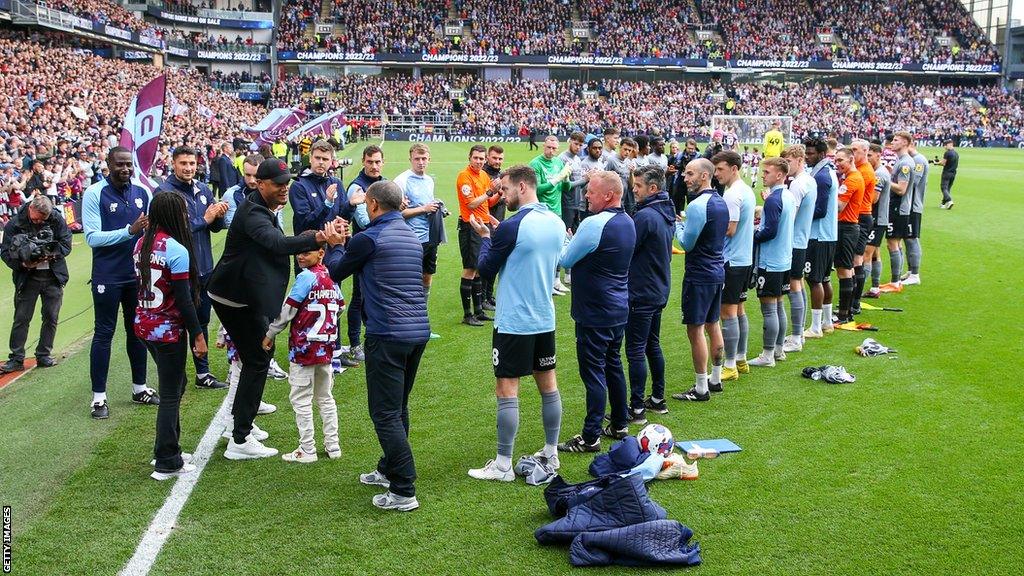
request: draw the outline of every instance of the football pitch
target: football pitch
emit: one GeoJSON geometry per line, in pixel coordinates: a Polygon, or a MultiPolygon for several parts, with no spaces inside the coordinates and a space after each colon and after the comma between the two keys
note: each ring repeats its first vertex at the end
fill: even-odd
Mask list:
{"type": "MultiPolygon", "coordinates": [[[[670,428],[677,440],[728,437],[744,451],[701,462],[698,481],[654,481],[649,493],[670,515],[693,529],[702,549],[701,574],[1019,574],[1024,562],[1024,469],[1021,465],[1024,399],[1018,379],[1024,354],[1024,308],[1018,302],[1024,271],[1024,150],[962,149],[953,211],[939,210],[939,167],[932,167],[923,222],[922,284],[868,303],[903,308],[904,312],[865,311],[859,318],[880,327],[880,332],[841,332],[812,342],[773,369],[753,369],[707,403],[687,404],[669,399],[670,414],[647,417],[670,428]],[[828,385],[800,377],[803,366],[842,364],[858,379],[853,385],[828,385]],[[852,349],[868,336],[898,350],[895,355],[861,359],[852,349]]],[[[357,474],[373,469],[380,450],[367,413],[364,369],[352,368],[335,379],[343,457],[307,465],[285,464],[279,457],[234,463],[223,458],[222,438],[151,570],[154,575],[297,574],[520,574],[571,574],[566,547],[539,547],[532,531],[550,521],[540,487],[473,480],[465,472],[495,456],[495,408],[489,329],[461,325],[455,175],[465,167],[469,144],[430,144],[437,195],[449,205],[448,244],[441,247],[429,308],[432,329],[443,337],[428,344],[410,405],[420,510],[405,514],[379,511],[369,503],[377,489],[359,484],[357,474]]],[[[93,321],[89,290],[90,250],[76,234],[57,342],[58,367],[30,372],[0,391],[0,505],[11,507],[13,526],[11,555],[13,574],[115,574],[125,565],[174,485],[150,480],[155,417],[153,408],[132,405],[123,337],[115,339],[109,388],[110,420],[91,421],[88,347],[93,321]]],[[[580,431],[585,408],[567,296],[554,298],[558,312],[558,378],[563,400],[562,440],[580,431]]],[[[669,394],[689,389],[694,377],[678,302],[684,257],[673,257],[673,289],[662,326],[669,394]]],[[[183,450],[193,452],[225,394],[188,386],[181,409],[183,450]]],[[[268,381],[265,398],[280,408],[257,422],[272,435],[266,444],[285,452],[298,446],[287,382],[268,381]]],[[[515,458],[543,445],[539,395],[528,379],[521,390],[521,424],[515,458]]],[[[562,454],[562,475],[570,482],[586,481],[591,455],[562,454]]],[[[390,179],[407,168],[408,143],[388,142],[384,173],[390,179]]],[[[6,343],[13,314],[13,285],[0,287],[0,340],[6,343]]],[[[506,166],[533,158],[525,143],[506,144],[506,166]]],[[[753,355],[761,344],[759,307],[748,304],[753,355]]],[[[210,349],[214,374],[226,378],[224,352],[210,349]]],[[[611,568],[601,573],[652,574],[662,570],[611,568]]],[[[277,359],[287,367],[286,335],[280,336],[277,359]]],[[[38,318],[30,331],[30,347],[38,333],[38,318]]],[[[346,150],[358,163],[359,144],[346,150]]],[[[157,372],[150,361],[150,382],[155,388],[157,372]]],[[[214,236],[216,249],[223,245],[224,233],[214,236]]]]}

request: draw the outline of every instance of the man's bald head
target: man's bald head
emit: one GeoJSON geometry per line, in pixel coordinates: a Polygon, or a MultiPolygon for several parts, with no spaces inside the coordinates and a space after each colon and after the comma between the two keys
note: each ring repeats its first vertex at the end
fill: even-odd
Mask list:
{"type": "Polygon", "coordinates": [[[596,213],[608,208],[615,208],[621,206],[621,200],[623,193],[623,182],[617,173],[610,171],[599,171],[591,174],[586,191],[586,196],[592,213],[596,213]]]}
{"type": "Polygon", "coordinates": [[[690,193],[698,193],[706,189],[711,188],[711,181],[714,170],[714,166],[709,159],[699,158],[688,163],[685,168],[684,175],[684,180],[690,193]]]}

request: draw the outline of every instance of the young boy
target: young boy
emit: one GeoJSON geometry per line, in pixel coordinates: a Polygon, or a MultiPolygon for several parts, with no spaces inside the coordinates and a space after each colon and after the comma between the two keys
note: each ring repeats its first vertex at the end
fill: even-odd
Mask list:
{"type": "Polygon", "coordinates": [[[289,337],[290,382],[291,388],[290,399],[295,415],[300,444],[296,450],[281,456],[287,462],[310,463],[317,461],[312,413],[312,402],[315,396],[323,424],[324,444],[329,458],[336,459],[341,456],[338,434],[337,408],[331,390],[333,383],[332,359],[337,340],[339,312],[344,308],[344,300],[337,284],[331,279],[323,262],[324,252],[322,247],[316,250],[302,253],[296,258],[302,269],[283,305],[279,317],[270,324],[262,346],[269,351],[273,346],[274,337],[291,321],[289,337]]]}

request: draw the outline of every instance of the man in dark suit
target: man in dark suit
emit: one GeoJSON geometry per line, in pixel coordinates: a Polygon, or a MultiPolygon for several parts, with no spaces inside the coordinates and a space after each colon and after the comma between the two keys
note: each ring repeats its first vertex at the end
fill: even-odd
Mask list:
{"type": "Polygon", "coordinates": [[[232,410],[235,426],[224,457],[234,460],[250,459],[274,456],[279,451],[265,446],[250,434],[262,395],[273,350],[264,351],[262,341],[271,320],[276,317],[284,300],[292,269],[290,256],[315,249],[325,242],[335,246],[344,240],[330,222],[325,230],[292,237],[285,236],[274,213],[287,203],[290,175],[285,162],[277,159],[267,159],[259,165],[256,175],[257,192],[252,194],[238,207],[229,230],[222,256],[210,279],[208,290],[218,316],[237,349],[242,366],[238,387],[232,410]]]}
{"type": "Polygon", "coordinates": [[[233,163],[232,148],[231,143],[225,142],[220,147],[221,152],[215,159],[211,170],[210,181],[214,188],[217,198],[221,198],[226,190],[240,183],[240,176],[233,163]]]}

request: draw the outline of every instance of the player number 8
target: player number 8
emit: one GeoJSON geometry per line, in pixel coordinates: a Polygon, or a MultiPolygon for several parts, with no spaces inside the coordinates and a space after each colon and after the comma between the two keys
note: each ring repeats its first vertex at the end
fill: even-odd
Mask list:
{"type": "Polygon", "coordinates": [[[808,261],[809,262],[805,262],[804,269],[804,273],[809,275],[812,269],[811,263],[808,261]]]}

